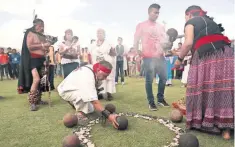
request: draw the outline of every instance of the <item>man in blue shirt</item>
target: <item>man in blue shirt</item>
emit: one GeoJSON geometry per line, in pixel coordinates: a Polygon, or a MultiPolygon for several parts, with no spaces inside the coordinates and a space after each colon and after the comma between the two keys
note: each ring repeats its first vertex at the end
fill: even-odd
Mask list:
{"type": "Polygon", "coordinates": [[[10,59],[10,63],[13,71],[13,76],[14,80],[16,78],[18,78],[19,72],[20,57],[20,55],[21,54],[17,53],[16,49],[13,49],[12,52],[10,59]]]}

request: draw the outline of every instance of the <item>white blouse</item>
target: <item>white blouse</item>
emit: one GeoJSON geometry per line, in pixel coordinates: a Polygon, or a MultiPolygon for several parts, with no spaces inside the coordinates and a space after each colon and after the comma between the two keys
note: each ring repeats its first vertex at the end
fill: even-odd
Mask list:
{"type": "MultiPolygon", "coordinates": [[[[66,64],[76,62],[80,63],[80,59],[78,55],[78,59],[71,59],[63,58],[63,57],[62,55],[61,64],[66,64]]],[[[72,50],[67,51],[69,52],[74,52],[79,53],[79,43],[77,43],[72,46],[72,50]]],[[[59,45],[59,49],[64,48],[62,49],[70,48],[70,46],[65,44],[66,43],[62,43],[59,45]]]]}

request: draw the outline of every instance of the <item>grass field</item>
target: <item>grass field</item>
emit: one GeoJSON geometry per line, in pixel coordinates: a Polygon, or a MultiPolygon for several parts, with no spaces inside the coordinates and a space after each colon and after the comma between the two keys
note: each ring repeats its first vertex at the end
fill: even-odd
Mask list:
{"type": "MultiPolygon", "coordinates": [[[[72,129],[65,128],[62,122],[63,115],[69,112],[74,112],[68,104],[61,100],[56,92],[52,92],[53,107],[44,106],[40,108],[40,110],[36,112],[30,112],[28,102],[25,95],[18,95],[16,92],[16,87],[17,81],[0,81],[0,96],[6,97],[0,101],[0,147],[61,147],[62,139],[67,135],[72,134],[72,129]]],[[[152,122],[147,122],[141,119],[129,118],[129,130],[122,132],[120,132],[112,128],[112,126],[103,127],[99,124],[95,125],[92,132],[93,137],[92,138],[97,147],[161,147],[168,144],[167,142],[171,142],[174,136],[174,134],[162,125],[152,122]]],[[[117,94],[114,95],[115,99],[111,102],[116,106],[118,112],[133,112],[158,116],[168,117],[171,110],[171,108],[165,108],[159,107],[159,110],[154,112],[149,111],[147,104],[144,87],[144,79],[127,79],[125,86],[117,85],[117,94]]],[[[198,137],[200,143],[200,147],[234,147],[234,140],[227,141],[223,140],[221,136],[216,136],[198,132],[190,132],[198,137]]],[[[180,88],[180,81],[174,81],[174,87],[168,87],[165,92],[166,100],[170,103],[182,98],[185,92],[185,88],[180,88]]],[[[185,125],[185,120],[180,124],[176,124],[183,128],[185,125]]],[[[56,86],[62,79],[56,79],[56,86]]],[[[157,89],[155,84],[154,88],[155,94],[157,89]]],[[[108,102],[102,101],[105,105],[108,102]]],[[[47,92],[43,97],[47,97],[47,92]]]]}

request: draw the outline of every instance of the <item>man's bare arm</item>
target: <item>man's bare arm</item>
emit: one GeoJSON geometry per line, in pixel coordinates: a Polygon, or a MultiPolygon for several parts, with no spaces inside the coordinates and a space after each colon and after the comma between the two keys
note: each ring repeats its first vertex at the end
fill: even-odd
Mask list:
{"type": "Polygon", "coordinates": [[[137,50],[139,50],[139,44],[141,37],[142,31],[141,30],[141,26],[139,23],[136,28],[136,31],[134,37],[134,43],[133,47],[137,50]]]}
{"type": "Polygon", "coordinates": [[[96,110],[100,112],[102,112],[104,109],[102,105],[99,100],[94,100],[96,101],[92,101],[92,103],[95,109],[96,110]]]}

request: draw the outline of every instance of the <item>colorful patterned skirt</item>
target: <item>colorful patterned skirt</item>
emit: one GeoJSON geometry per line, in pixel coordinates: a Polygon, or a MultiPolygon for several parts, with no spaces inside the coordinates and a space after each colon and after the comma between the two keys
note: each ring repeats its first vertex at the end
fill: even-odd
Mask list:
{"type": "Polygon", "coordinates": [[[188,82],[186,96],[186,107],[187,129],[197,129],[213,133],[217,133],[224,129],[234,129],[234,54],[232,48],[225,46],[224,51],[220,50],[215,52],[200,59],[197,52],[193,56],[188,76],[188,82]]]}

